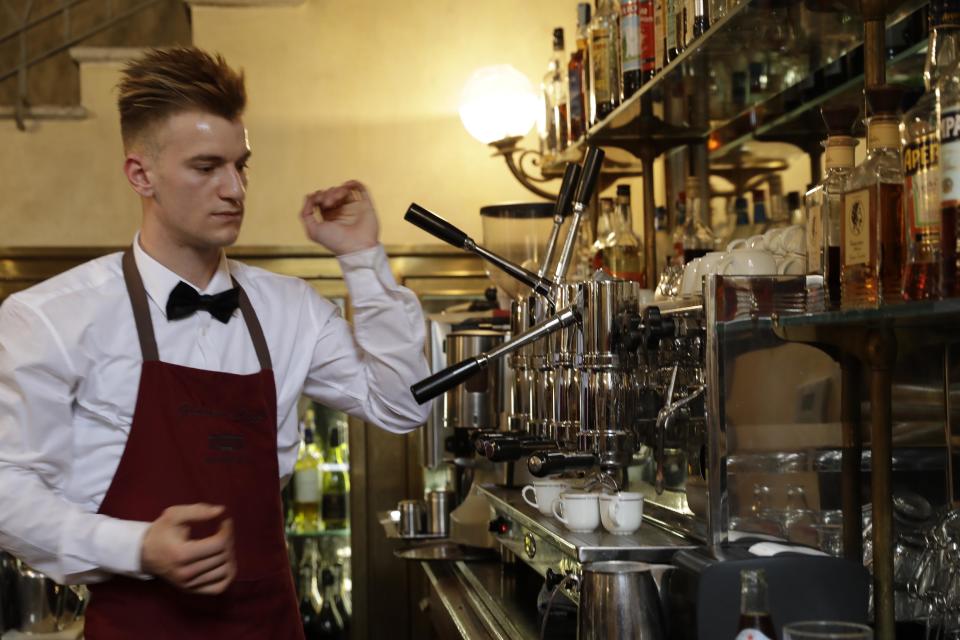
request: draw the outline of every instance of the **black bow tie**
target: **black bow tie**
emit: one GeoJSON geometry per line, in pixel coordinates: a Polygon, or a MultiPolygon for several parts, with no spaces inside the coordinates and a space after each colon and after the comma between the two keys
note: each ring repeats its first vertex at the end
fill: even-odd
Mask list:
{"type": "Polygon", "coordinates": [[[175,286],[170,295],[166,307],[167,320],[178,320],[189,316],[198,310],[207,310],[214,318],[226,324],[239,304],[239,287],[235,287],[226,291],[213,295],[200,294],[191,286],[182,281],[175,286]]]}

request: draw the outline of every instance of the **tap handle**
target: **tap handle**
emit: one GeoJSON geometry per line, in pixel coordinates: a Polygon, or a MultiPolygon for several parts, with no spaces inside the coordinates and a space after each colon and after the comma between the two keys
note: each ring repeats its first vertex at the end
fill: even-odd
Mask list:
{"type": "Polygon", "coordinates": [[[581,169],[579,165],[575,163],[568,163],[566,167],[554,210],[554,217],[555,221],[562,220],[569,213],[571,206],[575,189],[578,187],[581,174],[581,169]]]}
{"type": "Polygon", "coordinates": [[[598,463],[594,454],[585,453],[542,452],[537,452],[528,457],[528,469],[533,476],[540,477],[575,469],[590,469],[598,463]]]}
{"type": "Polygon", "coordinates": [[[587,206],[591,199],[599,177],[600,171],[605,154],[602,149],[595,147],[589,147],[584,161],[579,183],[574,198],[574,204],[583,207],[587,206]]]}
{"type": "Polygon", "coordinates": [[[404,219],[441,240],[457,248],[465,248],[470,239],[468,235],[441,217],[416,203],[411,203],[405,215],[404,219]]]}
{"type": "Polygon", "coordinates": [[[478,358],[470,358],[440,371],[414,384],[410,388],[415,400],[421,405],[463,382],[482,369],[483,365],[478,358]]]}

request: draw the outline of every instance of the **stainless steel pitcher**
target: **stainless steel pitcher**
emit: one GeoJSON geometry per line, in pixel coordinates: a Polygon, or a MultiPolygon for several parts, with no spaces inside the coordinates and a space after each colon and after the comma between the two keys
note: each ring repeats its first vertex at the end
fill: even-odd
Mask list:
{"type": "Polygon", "coordinates": [[[639,562],[623,561],[609,561],[583,564],[578,621],[578,640],[607,640],[611,638],[630,638],[634,640],[661,640],[665,638],[659,590],[652,571],[667,569],[639,562]]]}

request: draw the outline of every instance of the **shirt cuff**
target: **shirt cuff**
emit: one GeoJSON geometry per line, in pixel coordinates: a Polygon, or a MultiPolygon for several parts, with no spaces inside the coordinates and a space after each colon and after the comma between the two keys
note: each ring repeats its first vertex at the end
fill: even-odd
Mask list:
{"type": "Polygon", "coordinates": [[[63,557],[64,573],[70,574],[92,569],[90,563],[94,564],[96,569],[112,573],[144,578],[149,577],[142,573],[142,545],[145,534],[151,523],[113,518],[99,514],[84,514],[81,518],[88,521],[89,535],[73,541],[77,547],[70,549],[65,547],[63,557]]]}
{"type": "Polygon", "coordinates": [[[400,289],[392,273],[384,247],[380,243],[374,247],[341,255],[337,257],[343,273],[344,280],[354,303],[368,298],[375,297],[380,293],[386,291],[396,291],[400,289]]]}

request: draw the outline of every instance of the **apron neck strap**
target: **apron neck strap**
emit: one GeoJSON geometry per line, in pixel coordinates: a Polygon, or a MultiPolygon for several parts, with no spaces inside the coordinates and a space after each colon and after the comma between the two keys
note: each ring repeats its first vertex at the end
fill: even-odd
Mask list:
{"type": "MultiPolygon", "coordinates": [[[[122,268],[125,282],[131,302],[139,340],[144,361],[159,361],[159,354],[150,314],[146,291],[136,265],[132,246],[124,252],[122,259],[122,268]]],[[[239,306],[256,352],[261,369],[272,370],[272,362],[262,328],[247,295],[235,278],[231,277],[234,286],[239,287],[239,306]]]]}

